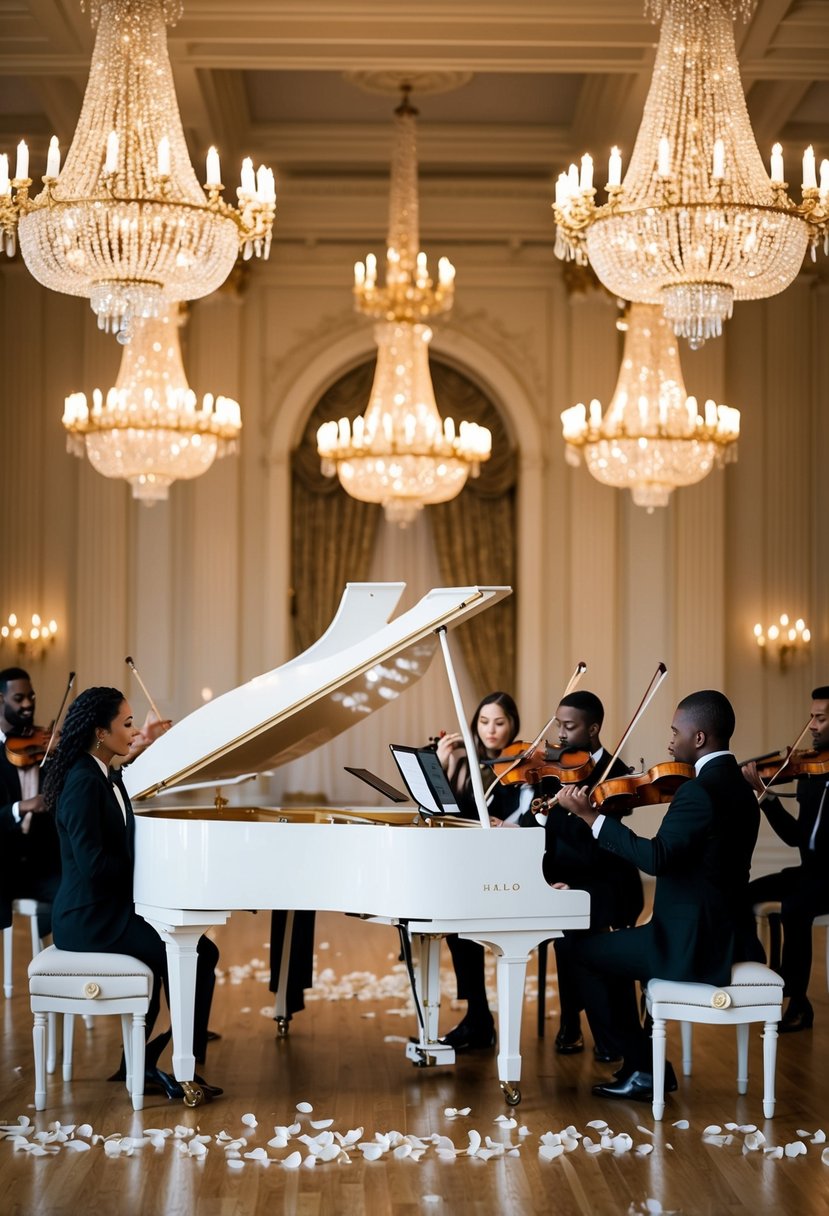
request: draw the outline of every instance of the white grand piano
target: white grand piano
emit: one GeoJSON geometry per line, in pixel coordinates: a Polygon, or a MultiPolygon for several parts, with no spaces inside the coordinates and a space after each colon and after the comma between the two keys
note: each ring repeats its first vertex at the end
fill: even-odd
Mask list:
{"type": "Polygon", "coordinates": [[[407,928],[412,944],[421,1016],[418,1041],[410,1043],[406,1054],[418,1064],[454,1061],[452,1049],[438,1043],[439,951],[441,936],[454,931],[495,951],[499,1013],[498,1076],[508,1104],[520,1102],[520,1030],[527,957],[541,941],[589,924],[589,896],[584,891],[553,891],[541,876],[542,835],[534,830],[490,830],[479,781],[476,790],[480,824],[426,821],[415,808],[375,810],[322,807],[318,811],[222,805],[185,809],[160,806],[158,796],[192,782],[220,784],[242,773],[264,772],[303,755],[357,723],[420,679],[440,645],[469,749],[471,740],[451,662],[447,632],[510,593],[509,587],[435,588],[401,616],[391,619],[406,584],[348,584],[334,620],[322,638],[297,658],[203,705],[175,725],[125,770],[125,780],[136,811],[134,895],[137,911],[159,930],[166,943],[169,967],[174,1071],[191,1106],[203,1097],[193,1079],[192,1035],[197,941],[202,932],[242,909],[336,910],[407,928]]]}

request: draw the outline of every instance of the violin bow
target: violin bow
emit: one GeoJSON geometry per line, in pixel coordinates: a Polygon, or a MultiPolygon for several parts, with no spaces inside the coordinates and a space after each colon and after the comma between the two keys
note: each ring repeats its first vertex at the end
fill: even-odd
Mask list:
{"type": "Polygon", "coordinates": [[[622,749],[646,710],[656,692],[667,675],[667,668],[664,663],[660,662],[638,707],[599,779],[594,785],[598,785],[605,780],[610,770],[617,759],[622,749]]]}
{"type": "Polygon", "coordinates": [[[159,722],[163,720],[159,711],[154,701],[140,675],[132,657],[127,655],[125,661],[134,676],[135,676],[159,722]]]}
{"type": "MultiPolygon", "coordinates": [[[[543,727],[535,739],[524,752],[513,761],[491,784],[487,799],[488,804],[493,796],[495,787],[511,772],[522,763],[535,749],[546,736],[548,730],[555,720],[555,713],[543,727]]],[[[583,661],[579,661],[576,666],[564,691],[557,704],[557,709],[560,702],[574,690],[582,678],[587,669],[587,664],[583,661]]]]}
{"type": "Polygon", "coordinates": [[[812,719],[810,717],[800,734],[792,746],[788,750],[784,760],[777,770],[767,782],[761,782],[763,789],[762,793],[758,793],[758,803],[762,804],[768,794],[772,792],[770,788],[775,780],[787,765],[793,754],[809,729],[812,719]]]}
{"type": "Polygon", "coordinates": [[[59,710],[54,722],[48,746],[39,766],[42,769],[49,755],[56,736],[58,726],[64,710],[68,696],[73,686],[76,676],[75,671],[70,671],[68,681],[59,710]]]}

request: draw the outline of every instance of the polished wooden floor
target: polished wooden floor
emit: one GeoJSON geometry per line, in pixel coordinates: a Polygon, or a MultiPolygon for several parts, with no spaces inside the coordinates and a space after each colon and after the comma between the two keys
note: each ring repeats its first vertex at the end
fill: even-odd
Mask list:
{"type": "MultiPolygon", "coordinates": [[[[223,1037],[211,1047],[205,1073],[226,1095],[197,1111],[148,1095],[144,1111],[133,1115],[124,1088],[102,1080],[117,1063],[116,1019],[99,1019],[90,1033],[77,1025],[73,1082],[50,1078],[47,1110],[35,1116],[29,1015],[25,981],[29,927],[20,923],[15,929],[15,995],[2,1004],[4,1030],[0,1055],[0,1123],[28,1116],[42,1131],[54,1124],[89,1124],[97,1134],[139,1137],[145,1128],[198,1128],[204,1135],[248,1136],[243,1152],[264,1147],[271,1163],[244,1159],[241,1169],[228,1164],[225,1150],[212,1138],[200,1160],[183,1153],[172,1134],[161,1149],[145,1143],[128,1156],[109,1157],[100,1143],[87,1152],[33,1155],[0,1140],[0,1211],[5,1216],[129,1216],[196,1212],[208,1216],[297,1213],[301,1216],[528,1213],[580,1216],[665,1211],[687,1215],[791,1213],[806,1216],[829,1213],[829,1165],[822,1163],[823,1146],[797,1133],[829,1129],[829,1022],[823,930],[815,931],[814,1030],[780,1039],[775,1119],[762,1120],[760,1036],[752,1035],[750,1093],[741,1099],[735,1092],[735,1046],[731,1033],[697,1027],[694,1070],[669,1100],[664,1123],[655,1126],[649,1105],[597,1101],[589,1085],[609,1069],[596,1067],[591,1054],[562,1058],[553,1053],[554,1017],[543,1041],[535,1033],[534,963],[524,1010],[522,1105],[508,1112],[497,1086],[494,1051],[465,1056],[452,1068],[418,1071],[404,1059],[403,1038],[411,1031],[393,931],[335,915],[321,916],[317,935],[319,988],[284,1040],[276,1039],[264,969],[269,921],[267,914],[237,914],[216,936],[222,952],[223,978],[217,990],[212,1025],[223,1037]],[[333,1131],[363,1128],[361,1142],[391,1132],[427,1138],[438,1132],[465,1150],[472,1132],[518,1148],[517,1155],[445,1158],[431,1141],[419,1160],[393,1157],[392,1150],[369,1162],[355,1145],[349,1161],[321,1161],[292,1171],[279,1163],[297,1148],[308,1157],[306,1144],[294,1138],[286,1148],[268,1147],[275,1126],[301,1121],[303,1133],[316,1136],[311,1120],[333,1119],[333,1131]],[[582,1145],[550,1161],[539,1154],[542,1135],[570,1126],[598,1141],[588,1122],[599,1119],[632,1138],[631,1151],[588,1153],[582,1145]],[[731,1144],[702,1137],[707,1126],[757,1124],[769,1147],[805,1143],[806,1155],[790,1157],[744,1151],[745,1132],[734,1131],[731,1144]],[[501,1114],[516,1114],[519,1126],[508,1130],[494,1120],[501,1114]],[[445,1110],[469,1106],[470,1115],[449,1118],[445,1110]],[[313,1114],[297,1115],[300,1102],[313,1104],[313,1114]],[[245,1114],[256,1115],[256,1129],[242,1123],[245,1114]]],[[[441,1024],[448,1028],[458,1017],[446,999],[441,1024]]],[[[678,1059],[677,1035],[669,1029],[669,1054],[678,1059]]]]}

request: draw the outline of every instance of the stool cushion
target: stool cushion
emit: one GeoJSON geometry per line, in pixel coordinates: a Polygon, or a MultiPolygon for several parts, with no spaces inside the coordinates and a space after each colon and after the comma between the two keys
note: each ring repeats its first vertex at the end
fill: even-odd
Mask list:
{"type": "Polygon", "coordinates": [[[51,945],[39,953],[31,962],[28,969],[30,995],[35,996],[50,996],[82,1000],[99,999],[103,1000],[133,997],[150,997],[153,984],[153,973],[149,966],[128,955],[108,953],[62,951],[51,945]]]}
{"type": "Polygon", "coordinates": [[[752,962],[734,964],[730,984],[722,988],[707,984],[652,979],[647,986],[648,1004],[666,1003],[707,1008],[730,1007],[737,1008],[781,1003],[782,998],[783,978],[763,964],[752,962]],[[724,992],[730,998],[727,1003],[717,1001],[717,995],[724,992]]]}

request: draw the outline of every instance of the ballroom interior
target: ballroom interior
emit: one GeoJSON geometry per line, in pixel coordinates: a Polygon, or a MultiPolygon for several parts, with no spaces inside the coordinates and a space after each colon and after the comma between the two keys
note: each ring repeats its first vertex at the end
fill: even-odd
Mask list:
{"type": "MultiPolygon", "coordinates": [[[[176,723],[208,701],[290,661],[325,631],[347,582],[405,582],[404,608],[434,586],[509,585],[514,592],[480,634],[449,634],[467,716],[485,692],[505,686],[517,699],[525,737],[533,737],[553,713],[577,661],[605,705],[607,746],[622,734],[660,661],[668,676],[625,750],[628,764],[649,766],[665,759],[671,715],[678,699],[699,688],[721,688],[736,707],[735,751],[741,759],[790,745],[807,721],[811,688],[829,682],[829,554],[825,471],[829,464],[829,261],[822,236],[787,288],[764,299],[737,300],[721,334],[695,350],[677,341],[687,393],[741,411],[736,456],[650,511],[567,461],[560,414],[578,402],[611,400],[623,355],[623,303],[588,270],[557,257],[553,207],[558,176],[589,151],[600,194],[612,146],[627,169],[651,83],[659,31],[640,0],[526,0],[509,6],[489,0],[245,0],[188,0],[166,37],[187,149],[200,183],[208,147],[217,147],[231,200],[244,156],[275,172],[276,211],[269,259],[239,260],[220,289],[185,306],[180,336],[186,379],[196,394],[223,394],[241,405],[239,444],[197,478],[173,481],[167,499],[149,504],[66,448],[65,398],[114,385],[127,347],[99,329],[88,300],[42,287],[19,252],[0,256],[0,417],[4,524],[0,618],[55,620],[54,638],[0,642],[0,664],[25,666],[37,690],[39,720],[52,721],[72,670],[76,691],[97,683],[122,687],[140,719],[153,702],[176,723]],[[354,307],[354,265],[372,251],[384,263],[395,118],[403,83],[416,110],[420,244],[432,269],[443,256],[455,267],[454,303],[434,321],[429,361],[440,415],[480,421],[492,431],[492,456],[452,503],[424,507],[405,528],[353,500],[320,470],[315,429],[325,420],[364,413],[377,351],[372,321],[354,307]],[[810,638],[757,640],[783,617],[805,623],[810,638]],[[146,688],[126,668],[132,655],[146,688]]],[[[811,144],[818,164],[829,156],[829,7],[824,0],[762,0],[733,30],[751,127],[767,169],[773,144],[781,143],[790,199],[800,203],[801,156],[811,144]]],[[[96,33],[77,0],[0,0],[0,153],[26,139],[37,183],[54,134],[65,158],[81,113],[96,33]]],[[[357,764],[394,781],[389,743],[421,745],[457,720],[439,653],[424,680],[331,743],[224,793],[233,803],[359,805],[373,798],[343,767],[357,764]]],[[[765,826],[755,856],[758,874],[784,863],[788,852],[765,826]]]]}

